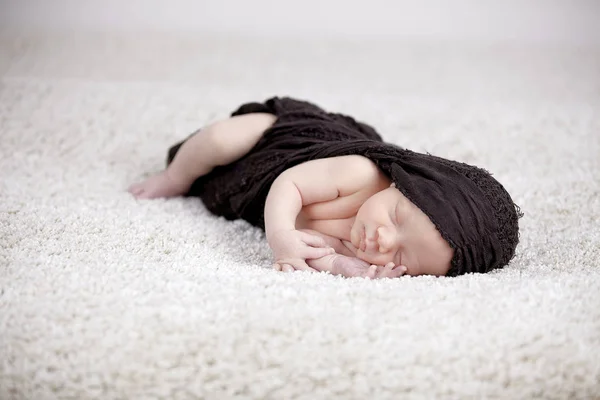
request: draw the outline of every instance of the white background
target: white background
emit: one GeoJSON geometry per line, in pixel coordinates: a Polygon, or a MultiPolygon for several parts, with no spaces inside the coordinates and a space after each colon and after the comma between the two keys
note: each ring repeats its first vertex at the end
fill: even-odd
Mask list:
{"type": "Polygon", "coordinates": [[[271,0],[174,0],[170,1],[152,0],[58,0],[54,1],[32,0],[0,0],[0,22],[5,29],[17,27],[59,30],[84,29],[105,31],[120,30],[192,31],[202,33],[223,33],[267,35],[296,35],[314,37],[325,35],[358,37],[385,36],[416,38],[442,38],[450,40],[514,41],[564,43],[600,44],[600,1],[592,0],[509,0],[505,1],[491,0],[425,0],[421,1],[397,0],[344,1],[310,0],[283,1],[271,0]]]}

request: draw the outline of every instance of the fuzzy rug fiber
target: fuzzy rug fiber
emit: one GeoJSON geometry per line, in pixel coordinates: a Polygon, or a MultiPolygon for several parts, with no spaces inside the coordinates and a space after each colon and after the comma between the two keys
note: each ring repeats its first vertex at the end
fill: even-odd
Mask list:
{"type": "Polygon", "coordinates": [[[0,35],[0,399],[417,399],[422,398],[583,399],[600,398],[600,49],[591,47],[419,41],[360,42],[257,40],[235,37],[174,34],[12,33],[0,35]],[[306,273],[283,274],[270,270],[270,252],[263,233],[242,221],[232,222],[210,215],[197,199],[136,201],[125,190],[130,183],[162,168],[168,146],[203,125],[223,117],[242,102],[264,99],[273,95],[288,95],[311,100],[330,110],[348,113],[375,126],[386,139],[406,147],[483,166],[504,183],[524,212],[517,255],[507,268],[490,274],[445,278],[423,277],[375,281],[306,273]]]}

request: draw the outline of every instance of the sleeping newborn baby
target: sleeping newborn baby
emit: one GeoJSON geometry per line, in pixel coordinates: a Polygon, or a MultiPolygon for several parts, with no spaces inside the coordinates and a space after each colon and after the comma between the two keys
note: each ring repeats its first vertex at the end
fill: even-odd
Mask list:
{"type": "Polygon", "coordinates": [[[518,219],[521,214],[504,187],[486,171],[476,167],[426,154],[421,154],[384,142],[373,128],[346,115],[327,112],[314,104],[289,98],[272,98],[263,103],[244,104],[227,119],[211,124],[169,149],[166,170],[128,188],[136,198],[146,199],[184,195],[200,197],[210,212],[231,220],[241,218],[264,230],[273,254],[275,269],[281,271],[324,271],[349,277],[392,278],[404,275],[456,275],[474,272],[485,272],[505,266],[513,256],[518,242],[518,219]]]}

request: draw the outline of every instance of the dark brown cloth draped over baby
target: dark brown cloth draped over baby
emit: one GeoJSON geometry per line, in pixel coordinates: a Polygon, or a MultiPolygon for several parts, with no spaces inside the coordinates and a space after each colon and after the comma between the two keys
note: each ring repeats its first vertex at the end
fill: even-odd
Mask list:
{"type": "MultiPolygon", "coordinates": [[[[215,168],[211,173],[198,179],[193,185],[188,195],[200,197],[210,211],[228,219],[243,219],[264,230],[264,205],[271,185],[282,172],[296,165],[310,160],[355,154],[369,158],[393,181],[401,192],[427,215],[454,250],[449,276],[475,272],[484,272],[505,266],[513,256],[518,242],[518,219],[521,213],[503,186],[486,171],[476,167],[426,154],[420,154],[385,142],[372,127],[341,114],[327,112],[314,104],[289,98],[272,98],[263,103],[244,104],[232,114],[233,116],[259,112],[273,113],[278,119],[248,154],[230,165],[215,168]]],[[[170,163],[181,143],[170,148],[168,159],[170,163]]]]}

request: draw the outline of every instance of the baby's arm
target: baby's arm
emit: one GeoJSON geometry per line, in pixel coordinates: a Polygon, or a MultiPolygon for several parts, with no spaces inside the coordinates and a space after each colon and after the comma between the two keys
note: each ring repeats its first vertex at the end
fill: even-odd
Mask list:
{"type": "Polygon", "coordinates": [[[357,156],[347,156],[309,161],[289,169],[282,173],[272,184],[266,200],[264,217],[267,240],[272,250],[277,264],[286,264],[296,269],[310,269],[305,260],[316,259],[332,253],[333,251],[322,252],[327,245],[322,238],[296,229],[296,221],[302,207],[316,203],[333,200],[341,196],[345,196],[356,193],[362,190],[373,180],[373,174],[377,173],[376,167],[365,168],[366,161],[357,163],[357,156]]]}
{"type": "Polygon", "coordinates": [[[392,278],[402,276],[407,270],[403,267],[397,268],[391,263],[385,266],[378,266],[372,265],[358,258],[338,239],[321,233],[317,231],[306,229],[300,230],[320,237],[330,246],[337,252],[317,259],[310,259],[306,260],[308,266],[318,271],[325,272],[329,272],[334,275],[341,275],[347,277],[358,277],[381,278],[387,277],[392,278]]]}
{"type": "Polygon", "coordinates": [[[394,269],[394,265],[380,266],[373,266],[358,259],[337,239],[331,240],[308,230],[296,230],[296,220],[303,206],[333,200],[339,197],[354,195],[366,190],[370,190],[369,186],[375,181],[380,171],[371,162],[358,156],[345,156],[310,161],[291,168],[280,175],[271,186],[265,205],[265,226],[266,236],[275,258],[275,266],[285,270],[310,270],[325,271],[346,276],[393,277],[402,275],[404,271],[401,267],[394,269]],[[331,251],[327,251],[327,246],[332,247],[331,251]]]}

